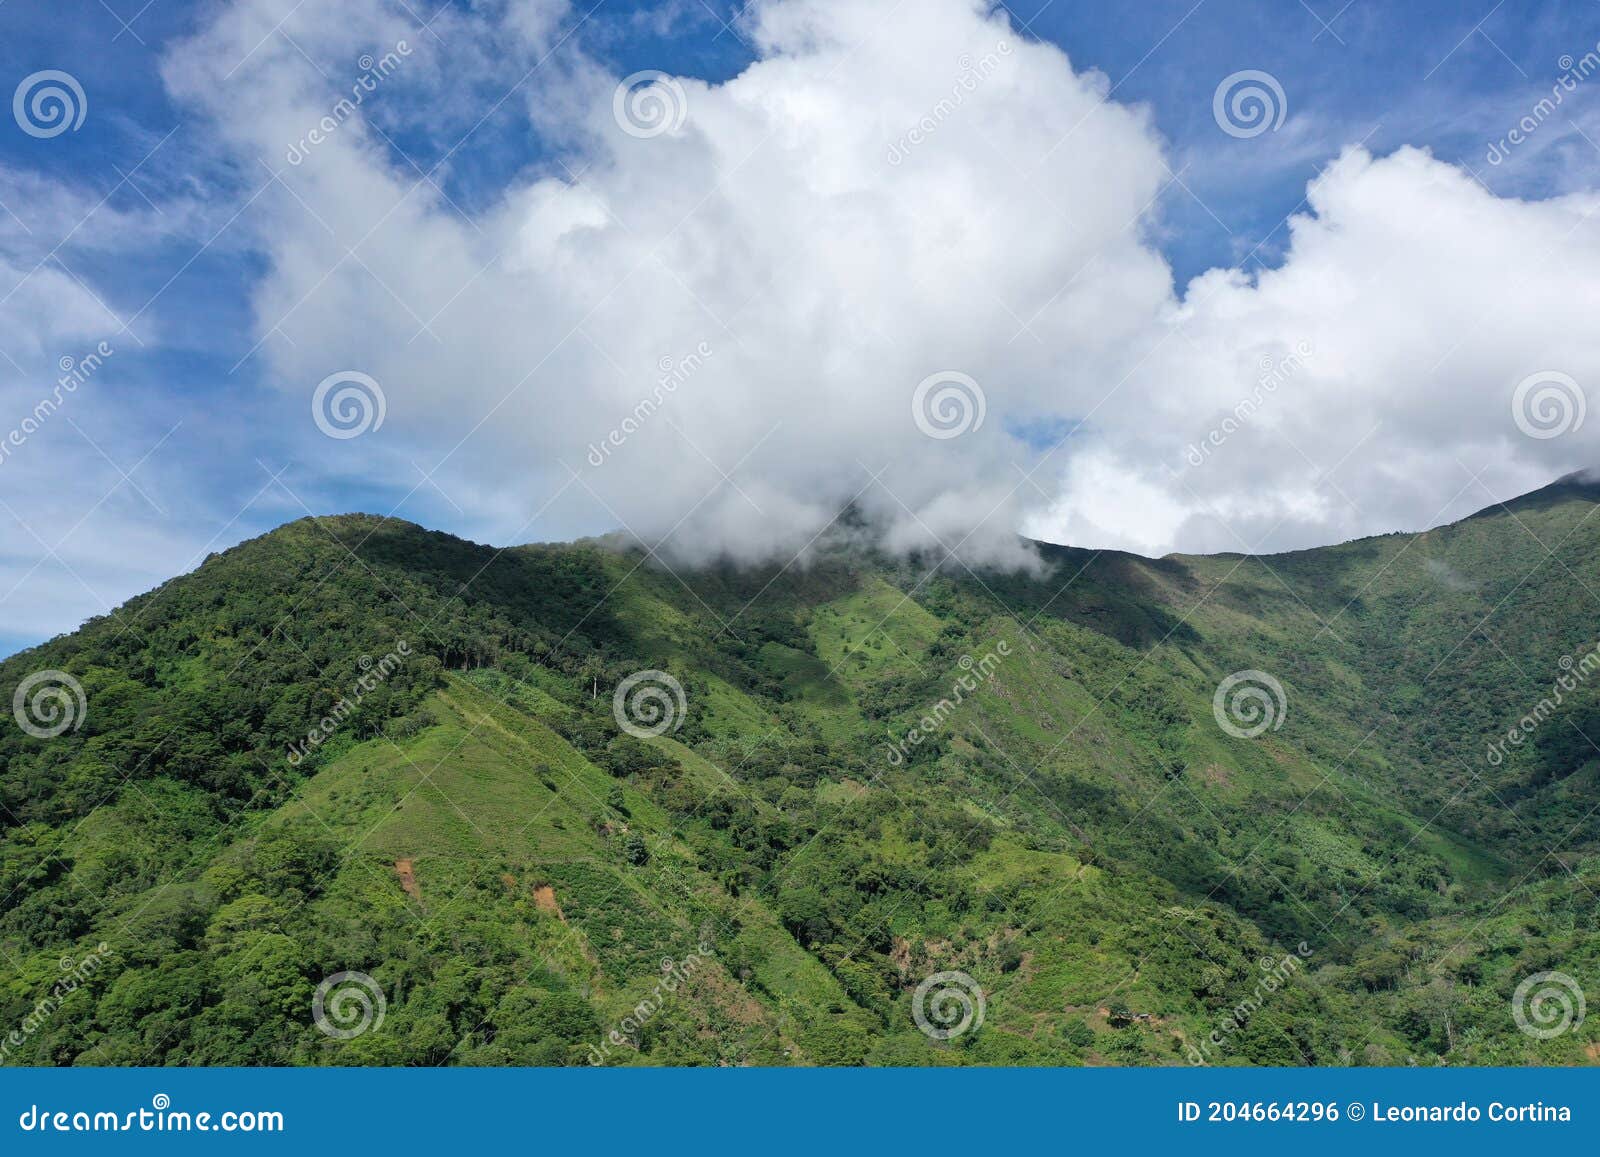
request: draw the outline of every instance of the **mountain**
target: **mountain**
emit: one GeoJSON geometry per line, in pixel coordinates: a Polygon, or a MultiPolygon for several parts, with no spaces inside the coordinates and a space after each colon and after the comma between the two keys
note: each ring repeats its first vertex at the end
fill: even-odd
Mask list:
{"type": "Polygon", "coordinates": [[[595,542],[493,549],[385,517],[305,518],[224,553],[81,629],[0,663],[15,719],[0,732],[0,974],[0,1057],[12,1064],[1584,1064],[1600,1047],[1575,1007],[1600,961],[1600,676],[1600,490],[1574,477],[1448,527],[1272,556],[1140,557],[1041,545],[1037,572],[975,572],[954,558],[890,558],[839,542],[792,566],[670,568],[637,547],[595,542]]]}

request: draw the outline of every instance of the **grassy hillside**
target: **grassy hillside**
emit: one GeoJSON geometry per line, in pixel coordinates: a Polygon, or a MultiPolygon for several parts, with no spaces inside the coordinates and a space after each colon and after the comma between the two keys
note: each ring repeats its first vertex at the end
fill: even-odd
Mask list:
{"type": "Polygon", "coordinates": [[[1544,1039],[1518,1029],[1512,995],[1525,977],[1556,969],[1584,983],[1598,976],[1600,705],[1581,659],[1600,643],[1600,492],[1568,482],[1450,527],[1271,557],[1141,558],[1044,546],[1038,573],[973,573],[955,560],[883,558],[839,547],[786,567],[669,571],[634,550],[579,544],[498,550],[366,515],[300,521],[225,553],[73,634],[0,663],[0,686],[55,671],[82,690],[73,726],[0,732],[0,1025],[0,1059],[19,1064],[1021,1064],[1588,1063],[1600,1033],[1588,1024],[1544,1039]],[[1217,688],[1237,672],[1264,672],[1283,690],[1267,721],[1217,711],[1217,688]]]}

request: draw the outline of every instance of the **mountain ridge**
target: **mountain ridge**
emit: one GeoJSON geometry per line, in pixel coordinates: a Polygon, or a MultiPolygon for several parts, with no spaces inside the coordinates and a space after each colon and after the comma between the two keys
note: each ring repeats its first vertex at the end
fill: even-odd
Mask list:
{"type": "Polygon", "coordinates": [[[819,553],[804,566],[669,570],[595,542],[494,548],[374,515],[303,518],[239,545],[79,629],[0,663],[9,687],[43,669],[70,677],[83,695],[75,726],[47,739],[11,727],[0,741],[0,1012],[38,1025],[4,1059],[30,1063],[591,1063],[940,1064],[1584,1062],[1587,1029],[1544,1042],[1520,1032],[1510,1010],[1517,983],[1547,965],[1594,966],[1600,763],[1579,737],[1600,734],[1600,703],[1585,683],[1498,766],[1483,746],[1532,709],[1600,625],[1586,576],[1600,571],[1594,488],[1561,484],[1436,530],[1269,556],[1141,556],[1042,545],[1042,572],[979,572],[851,551],[819,553]],[[351,1040],[328,1034],[312,1014],[320,983],[358,972],[385,998],[388,1019],[351,1040]],[[987,1003],[985,1025],[945,1040],[918,1028],[923,980],[961,973],[987,1003]],[[105,943],[111,962],[38,1017],[61,958],[105,943]],[[674,719],[659,735],[612,701],[642,675],[674,719]],[[695,964],[680,996],[639,1023],[665,957],[695,964]],[[1271,713],[1264,729],[1223,694],[1233,679],[1271,713]],[[1265,1000],[1257,961],[1294,961],[1265,1000]]]}
{"type": "MultiPolygon", "coordinates": [[[[1273,558],[1398,537],[1420,535],[1500,513],[1574,497],[1600,503],[1600,480],[1593,471],[1581,470],[1568,473],[1543,486],[1503,501],[1494,501],[1456,521],[1418,530],[1396,530],[1322,545],[1268,553],[1227,551],[1200,553],[1173,551],[1156,557],[1114,548],[1086,547],[1018,536],[1019,541],[1035,548],[1085,555],[1101,555],[1151,564],[1177,559],[1236,558],[1273,558]]],[[[423,525],[391,514],[367,511],[347,511],[342,513],[301,516],[225,549],[208,553],[195,569],[242,546],[302,524],[386,524],[429,535],[441,535],[477,548],[502,551],[536,547],[555,548],[559,547],[612,549],[623,551],[642,548],[644,544],[620,530],[566,540],[548,540],[499,546],[423,525]]],[[[149,595],[194,570],[176,575],[144,594],[149,595]]],[[[730,564],[730,559],[713,559],[708,565],[718,567],[730,564]]],[[[753,570],[768,564],[751,564],[753,570]]]]}

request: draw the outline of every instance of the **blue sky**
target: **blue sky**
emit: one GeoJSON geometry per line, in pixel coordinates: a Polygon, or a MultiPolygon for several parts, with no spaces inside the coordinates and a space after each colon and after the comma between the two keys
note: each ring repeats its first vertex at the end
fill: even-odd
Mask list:
{"type": "MultiPolygon", "coordinates": [[[[263,320],[272,277],[304,256],[260,213],[285,187],[228,132],[292,76],[296,53],[328,78],[323,37],[284,1],[284,21],[242,68],[197,96],[185,57],[231,4],[162,0],[12,1],[0,7],[0,73],[7,91],[41,69],[69,71],[88,99],[82,127],[41,140],[6,119],[0,132],[0,373],[7,380],[0,426],[15,426],[52,387],[61,358],[80,359],[102,339],[116,352],[1,468],[0,653],[41,641],[243,539],[304,514],[368,509],[499,542],[564,538],[632,523],[631,513],[597,483],[593,501],[572,502],[583,483],[544,505],[544,491],[491,511],[483,495],[501,495],[517,464],[501,445],[480,454],[475,442],[505,414],[485,406],[457,425],[436,418],[407,428],[395,396],[392,441],[363,440],[362,457],[327,458],[343,447],[306,442],[305,387],[284,388],[285,367],[308,350],[263,320]],[[453,481],[427,476],[448,452],[453,481]]],[[[1579,86],[1539,131],[1498,165],[1486,153],[1600,38],[1600,3],[1511,4],[1150,0],[1136,5],[1055,0],[1018,0],[990,16],[1019,40],[1054,43],[1101,97],[1145,117],[1167,170],[1150,205],[1135,204],[1138,240],[1167,264],[1175,295],[1206,269],[1240,267],[1251,276],[1285,262],[1289,215],[1304,211],[1308,182],[1357,142],[1381,158],[1409,145],[1426,148],[1502,201],[1546,199],[1593,190],[1600,167],[1600,94],[1579,86]],[[1212,99],[1222,77],[1251,68],[1272,74],[1288,105],[1281,129],[1248,139],[1219,132],[1212,99]]],[[[381,129],[378,163],[393,173],[428,172],[432,211],[472,231],[504,209],[510,192],[549,178],[585,184],[585,165],[610,162],[567,132],[591,94],[642,68],[722,85],[764,55],[754,13],[720,1],[583,4],[548,12],[519,52],[492,52],[505,32],[473,22],[507,17],[498,3],[477,10],[420,0],[384,8],[434,63],[397,77],[361,115],[367,145],[381,129]],[[526,68],[538,78],[501,97],[526,68]]],[[[1029,401],[993,424],[1036,455],[1110,427],[1104,413],[1064,389],[1058,406],[1029,401]]],[[[686,416],[677,452],[717,460],[716,473],[754,472],[798,449],[748,442],[704,453],[686,416]]],[[[1387,529],[1408,519],[1361,502],[1368,518],[1307,519],[1306,535],[1387,529]]],[[[1535,479],[1567,460],[1540,460],[1492,485],[1535,479]]],[[[1460,486],[1455,478],[1430,481],[1416,511],[1460,486]]],[[[311,326],[329,344],[328,372],[349,367],[336,339],[311,326]]],[[[1470,487],[1448,511],[1461,514],[1490,500],[1470,487]]],[[[892,18],[910,27],[929,17],[910,0],[892,18]]],[[[1023,329],[1028,318],[1004,286],[996,293],[1023,329]]],[[[697,88],[691,88],[688,134],[714,131],[694,118],[697,88]]],[[[576,436],[571,463],[604,427],[576,436]]],[[[1052,350],[1028,364],[1048,367],[1071,355],[1052,350]]],[[[389,267],[370,257],[372,279],[384,282],[389,267]]],[[[717,340],[739,338],[719,319],[717,340]]]]}

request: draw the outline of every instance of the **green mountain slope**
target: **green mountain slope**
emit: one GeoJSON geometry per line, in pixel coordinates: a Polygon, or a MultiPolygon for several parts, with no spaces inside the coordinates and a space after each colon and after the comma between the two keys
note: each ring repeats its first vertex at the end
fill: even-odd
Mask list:
{"type": "Polygon", "coordinates": [[[1277,556],[1138,557],[1045,546],[1037,573],[975,573],[953,558],[884,558],[840,545],[786,567],[670,570],[625,544],[487,548],[387,518],[301,520],[225,553],[78,631],[0,664],[0,686],[66,686],[72,724],[25,696],[0,738],[0,1024],[0,1059],[21,1064],[1021,1064],[1588,1063],[1600,1033],[1586,1024],[1543,1037],[1519,1029],[1517,986],[1542,971],[1598,978],[1600,708],[1585,659],[1600,642],[1600,491],[1570,480],[1450,527],[1277,556]]]}

